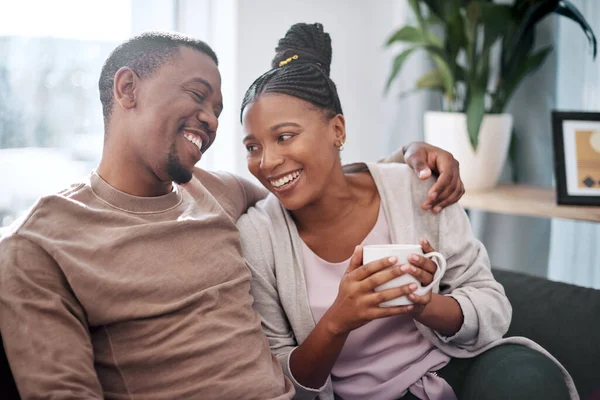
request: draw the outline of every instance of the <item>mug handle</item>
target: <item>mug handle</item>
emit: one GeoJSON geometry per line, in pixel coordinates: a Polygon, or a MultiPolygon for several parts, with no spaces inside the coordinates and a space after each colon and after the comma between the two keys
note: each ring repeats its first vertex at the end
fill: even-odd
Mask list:
{"type": "Polygon", "coordinates": [[[420,288],[415,291],[417,295],[421,296],[427,293],[440,281],[444,274],[446,270],[446,261],[444,257],[441,253],[437,252],[429,252],[431,253],[424,254],[423,257],[429,258],[433,259],[434,263],[436,264],[438,268],[431,283],[425,287],[420,288]]]}

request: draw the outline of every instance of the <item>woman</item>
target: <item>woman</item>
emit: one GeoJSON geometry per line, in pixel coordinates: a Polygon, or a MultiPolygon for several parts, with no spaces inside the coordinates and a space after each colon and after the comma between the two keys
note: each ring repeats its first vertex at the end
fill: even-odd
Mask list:
{"type": "Polygon", "coordinates": [[[252,293],[272,350],[297,389],[296,398],[347,399],[447,399],[526,398],[561,399],[578,397],[569,374],[543,348],[524,338],[501,339],[510,324],[511,308],[501,285],[494,280],[484,246],[472,236],[468,219],[457,203],[434,215],[418,207],[433,181],[419,181],[405,165],[370,165],[343,171],[339,154],[346,140],[344,116],[335,85],[328,76],[331,59],[331,40],[319,24],[295,24],[279,42],[272,69],[257,79],[248,90],[242,105],[242,119],[249,170],[272,194],[239,220],[243,250],[253,275],[252,293]],[[372,289],[400,274],[410,273],[424,285],[430,284],[437,266],[430,260],[414,254],[409,265],[395,266],[396,259],[382,259],[362,266],[362,244],[418,243],[428,252],[437,249],[447,258],[447,271],[435,291],[418,297],[413,284],[377,293],[372,289]],[[407,294],[413,306],[382,308],[377,304],[407,294]]]}

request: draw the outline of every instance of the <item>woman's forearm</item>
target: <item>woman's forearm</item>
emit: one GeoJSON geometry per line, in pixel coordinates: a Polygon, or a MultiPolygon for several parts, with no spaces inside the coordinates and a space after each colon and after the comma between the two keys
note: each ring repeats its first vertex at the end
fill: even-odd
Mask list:
{"type": "Polygon", "coordinates": [[[292,352],[290,359],[290,369],[293,376],[297,382],[306,387],[317,389],[321,387],[326,381],[347,339],[348,333],[337,332],[334,326],[332,326],[326,313],[306,339],[301,345],[292,352]]]}
{"type": "Polygon", "coordinates": [[[454,298],[433,293],[431,301],[418,316],[415,317],[415,320],[445,336],[452,336],[459,331],[463,323],[463,317],[462,310],[459,304],[454,298]]]}

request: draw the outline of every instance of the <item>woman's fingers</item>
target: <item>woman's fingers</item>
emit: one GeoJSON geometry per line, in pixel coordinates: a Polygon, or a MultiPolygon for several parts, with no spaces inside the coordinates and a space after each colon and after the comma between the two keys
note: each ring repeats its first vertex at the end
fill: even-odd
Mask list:
{"type": "MultiPolygon", "coordinates": [[[[406,264],[402,265],[400,269],[404,273],[410,274],[415,278],[422,284],[426,286],[430,284],[433,280],[433,273],[429,272],[422,267],[417,267],[413,265],[411,260],[411,264],[406,264]]],[[[437,268],[434,263],[434,268],[437,268]]],[[[425,260],[432,261],[427,259],[425,260]]]]}
{"type": "Polygon", "coordinates": [[[362,282],[363,288],[366,290],[372,290],[381,285],[403,274],[399,265],[395,265],[376,272],[365,278],[362,282]]]}
{"type": "Polygon", "coordinates": [[[428,253],[436,251],[435,250],[427,239],[424,238],[420,238],[420,244],[424,253],[428,253]]]}
{"type": "Polygon", "coordinates": [[[356,246],[352,255],[348,266],[346,270],[345,274],[348,274],[362,266],[362,258],[363,250],[362,246],[358,245],[359,246],[356,246]]]}
{"type": "Polygon", "coordinates": [[[412,293],[419,288],[415,282],[408,284],[400,286],[401,287],[392,288],[373,293],[367,296],[367,300],[368,304],[378,307],[380,303],[382,303],[400,297],[406,296],[412,293]]]}
{"type": "Polygon", "coordinates": [[[352,278],[358,281],[362,281],[370,277],[374,274],[385,269],[395,265],[397,262],[397,257],[389,257],[370,262],[359,267],[354,269],[351,273],[352,278]]]}
{"type": "MultiPolygon", "coordinates": [[[[435,274],[437,270],[437,266],[434,261],[429,258],[416,254],[411,254],[408,259],[410,264],[406,264],[419,269],[421,269],[431,274],[435,274]]],[[[405,273],[410,271],[402,269],[405,273]]]]}
{"type": "Polygon", "coordinates": [[[408,305],[406,306],[384,307],[375,307],[370,310],[370,320],[378,319],[383,318],[394,316],[402,314],[406,314],[413,310],[414,306],[412,305],[408,305]]]}
{"type": "Polygon", "coordinates": [[[431,300],[430,292],[426,294],[421,296],[414,293],[412,293],[407,296],[409,300],[410,300],[416,305],[428,305],[431,300]]]}

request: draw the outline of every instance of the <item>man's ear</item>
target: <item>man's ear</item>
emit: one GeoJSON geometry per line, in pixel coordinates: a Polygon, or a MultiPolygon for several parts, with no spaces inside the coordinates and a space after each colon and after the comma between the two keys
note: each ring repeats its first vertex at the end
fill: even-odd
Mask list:
{"type": "Polygon", "coordinates": [[[115,73],[114,80],[113,95],[116,102],[124,109],[130,109],[136,106],[136,90],[139,83],[139,77],[130,67],[122,67],[115,73]]]}
{"type": "Polygon", "coordinates": [[[346,139],[345,123],[345,119],[342,114],[338,114],[330,120],[330,126],[333,130],[335,143],[341,143],[341,144],[345,143],[346,139]]]}

